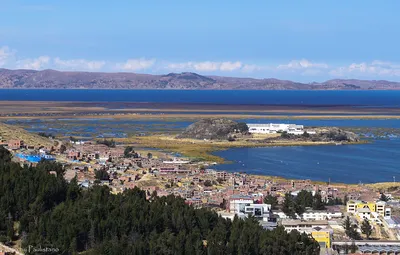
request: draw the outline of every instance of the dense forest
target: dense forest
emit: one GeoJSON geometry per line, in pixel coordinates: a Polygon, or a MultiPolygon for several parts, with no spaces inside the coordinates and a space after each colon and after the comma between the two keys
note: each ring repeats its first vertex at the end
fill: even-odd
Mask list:
{"type": "Polygon", "coordinates": [[[62,166],[56,163],[42,162],[35,167],[26,166],[22,167],[17,163],[13,163],[8,151],[0,146],[0,242],[12,244],[20,239],[23,247],[49,247],[57,250],[54,254],[120,254],[280,254],[319,254],[319,244],[305,234],[295,232],[287,233],[281,226],[272,231],[264,230],[253,217],[243,220],[236,218],[232,221],[223,219],[209,209],[196,209],[185,204],[183,199],[172,196],[158,198],[155,193],[147,200],[145,192],[136,188],[117,195],[111,194],[108,188],[103,186],[96,186],[88,190],[82,190],[74,179],[68,184],[63,177],[64,171],[62,166]]]}

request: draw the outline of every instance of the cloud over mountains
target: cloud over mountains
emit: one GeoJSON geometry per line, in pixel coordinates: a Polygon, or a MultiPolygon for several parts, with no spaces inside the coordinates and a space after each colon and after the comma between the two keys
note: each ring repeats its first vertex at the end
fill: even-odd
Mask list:
{"type": "Polygon", "coordinates": [[[202,74],[235,76],[238,77],[243,76],[259,78],[270,77],[276,77],[285,78],[286,75],[291,77],[295,76],[304,77],[309,77],[310,81],[316,78],[322,79],[339,78],[389,79],[400,80],[400,64],[388,61],[376,60],[369,62],[343,64],[335,65],[317,61],[312,61],[305,58],[286,61],[279,61],[282,63],[252,63],[249,61],[236,60],[232,61],[173,61],[142,57],[136,58],[130,58],[120,61],[98,60],[91,60],[80,58],[69,58],[53,57],[46,55],[30,58],[20,58],[17,51],[7,46],[0,46],[0,67],[12,69],[30,69],[34,70],[55,69],[63,71],[118,72],[141,72],[157,74],[172,72],[197,72],[202,74]]]}

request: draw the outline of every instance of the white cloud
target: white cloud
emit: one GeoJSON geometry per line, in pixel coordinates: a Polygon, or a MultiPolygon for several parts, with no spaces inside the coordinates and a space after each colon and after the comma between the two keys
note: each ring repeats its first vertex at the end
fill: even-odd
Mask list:
{"type": "Polygon", "coordinates": [[[263,71],[268,70],[272,70],[273,68],[271,67],[258,65],[252,64],[246,64],[244,65],[243,66],[241,70],[242,70],[242,71],[247,73],[263,71]]]}
{"type": "Polygon", "coordinates": [[[278,64],[277,69],[284,69],[295,70],[300,69],[315,68],[319,68],[324,69],[328,68],[328,65],[324,63],[319,63],[311,62],[305,59],[301,59],[303,60],[293,60],[288,63],[288,64],[279,65],[278,64]]]}
{"type": "Polygon", "coordinates": [[[144,70],[149,68],[153,66],[156,62],[156,60],[154,59],[149,59],[141,58],[139,59],[130,59],[128,60],[124,63],[118,63],[116,64],[116,68],[121,70],[128,71],[135,71],[144,70]]]}
{"type": "Polygon", "coordinates": [[[83,59],[68,59],[54,58],[45,55],[34,58],[18,58],[15,50],[11,49],[6,46],[0,46],[0,67],[15,69],[19,68],[40,70],[46,68],[51,68],[60,70],[79,71],[98,71],[102,70],[107,71],[139,71],[157,73],[165,73],[169,71],[179,72],[190,71],[202,73],[213,73],[221,75],[236,76],[245,74],[251,77],[265,78],[266,77],[275,77],[289,79],[303,78],[307,76],[314,77],[308,79],[335,77],[354,78],[400,80],[400,63],[398,63],[382,60],[376,60],[369,62],[364,62],[344,63],[340,65],[331,65],[321,62],[315,62],[305,59],[297,60],[293,60],[283,64],[275,63],[264,64],[239,61],[203,61],[169,62],[166,60],[161,60],[142,58],[134,59],[118,62],[95,61],[83,59]]]}
{"type": "Polygon", "coordinates": [[[43,69],[43,67],[48,65],[50,61],[50,57],[46,56],[41,56],[35,59],[25,59],[17,61],[17,68],[22,69],[29,69],[38,70],[43,69]]]}
{"type": "Polygon", "coordinates": [[[219,62],[206,61],[202,62],[192,62],[174,63],[170,63],[165,67],[168,69],[182,71],[186,71],[191,70],[203,72],[216,72],[214,71],[231,72],[236,70],[240,70],[243,66],[243,65],[240,61],[232,62],[226,61],[228,62],[219,62]]]}
{"type": "Polygon", "coordinates": [[[223,71],[232,71],[242,68],[242,63],[238,61],[234,62],[223,62],[220,67],[220,70],[223,71]]]}
{"type": "Polygon", "coordinates": [[[193,64],[192,62],[189,62],[185,63],[173,63],[167,64],[166,68],[168,69],[175,70],[182,70],[193,69],[193,64]]]}
{"type": "Polygon", "coordinates": [[[200,62],[196,63],[193,64],[193,69],[197,71],[217,71],[219,69],[220,63],[208,61],[204,62],[200,62]]]}
{"type": "Polygon", "coordinates": [[[0,47],[0,67],[4,66],[14,55],[15,53],[16,52],[12,50],[7,46],[2,46],[4,47],[0,47]]]}
{"type": "Polygon", "coordinates": [[[63,70],[84,71],[97,71],[101,69],[105,66],[106,62],[104,61],[91,61],[83,59],[79,59],[63,60],[59,58],[55,58],[54,61],[55,67],[59,68],[63,70]]]}
{"type": "Polygon", "coordinates": [[[382,61],[378,60],[375,60],[370,63],[363,62],[361,63],[353,63],[347,66],[342,66],[334,69],[329,72],[330,76],[351,77],[355,77],[362,76],[369,77],[376,76],[385,77],[400,76],[400,65],[395,63],[382,61]]]}

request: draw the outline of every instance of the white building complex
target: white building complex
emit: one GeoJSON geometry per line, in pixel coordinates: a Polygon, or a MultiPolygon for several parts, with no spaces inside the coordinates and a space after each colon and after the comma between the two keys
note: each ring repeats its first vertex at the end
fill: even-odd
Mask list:
{"type": "MultiPolygon", "coordinates": [[[[290,134],[300,135],[304,133],[304,126],[302,125],[290,124],[278,124],[271,123],[267,124],[247,124],[250,133],[261,134],[272,134],[280,132],[286,132],[290,134]]],[[[307,131],[307,133],[311,134],[315,134],[315,132],[313,131],[307,131]]]]}
{"type": "Polygon", "coordinates": [[[236,215],[240,218],[245,218],[249,216],[252,216],[261,221],[268,222],[271,220],[271,204],[255,204],[253,196],[239,195],[234,195],[229,198],[227,209],[229,209],[227,213],[220,214],[222,217],[232,219],[234,218],[234,215],[236,215]]]}

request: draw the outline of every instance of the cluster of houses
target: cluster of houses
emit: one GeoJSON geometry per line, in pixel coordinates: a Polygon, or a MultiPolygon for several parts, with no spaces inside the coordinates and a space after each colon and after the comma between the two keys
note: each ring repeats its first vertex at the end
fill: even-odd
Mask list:
{"type": "MultiPolygon", "coordinates": [[[[391,205],[386,202],[373,200],[380,195],[365,187],[358,188],[341,185],[325,184],[316,184],[308,180],[287,180],[276,178],[268,178],[240,173],[234,173],[209,169],[210,165],[205,162],[193,162],[184,159],[167,157],[143,156],[140,153],[127,157],[122,146],[111,148],[103,144],[88,142],[81,142],[67,147],[62,151],[53,148],[53,154],[57,154],[57,160],[65,164],[67,170],[65,176],[67,180],[76,177],[80,185],[85,188],[95,185],[107,185],[113,193],[122,192],[127,189],[138,187],[144,190],[149,197],[155,192],[160,196],[174,195],[184,198],[187,204],[197,207],[208,207],[217,211],[222,217],[230,219],[235,217],[243,218],[251,216],[257,218],[262,226],[267,229],[272,229],[281,224],[288,231],[297,230],[308,234],[320,243],[321,247],[331,248],[335,231],[343,231],[342,223],[345,213],[353,216],[356,221],[367,219],[374,223],[400,229],[400,218],[391,217],[391,205]],[[348,198],[347,205],[326,206],[326,210],[313,210],[309,208],[293,219],[280,210],[273,209],[271,205],[263,202],[266,195],[275,195],[281,204],[286,193],[296,196],[302,190],[320,194],[323,201],[348,198]],[[100,170],[107,171],[109,178],[97,180],[95,172],[100,170]]],[[[22,141],[7,141],[7,148],[12,151],[20,152],[22,148],[29,149],[22,141]]],[[[48,153],[47,148],[39,148],[43,154],[48,153]]],[[[291,127],[300,131],[300,127],[291,127]]]]}
{"type": "Polygon", "coordinates": [[[298,215],[298,219],[292,219],[283,212],[279,210],[273,210],[269,204],[262,203],[262,196],[258,197],[246,195],[233,195],[228,200],[226,211],[220,212],[221,217],[232,219],[235,217],[243,218],[251,216],[259,219],[260,223],[265,229],[274,229],[278,224],[283,226],[287,232],[294,230],[310,235],[317,241],[318,241],[321,247],[327,248],[331,248],[331,242],[333,234],[333,227],[338,227],[339,225],[338,221],[344,216],[338,207],[332,206],[325,210],[315,210],[307,209],[302,215],[298,215]]]}
{"type": "MultiPolygon", "coordinates": [[[[340,206],[338,205],[328,206],[323,210],[313,210],[309,208],[299,216],[297,213],[295,218],[291,218],[280,210],[271,209],[271,205],[263,203],[263,198],[262,194],[254,194],[250,195],[231,195],[228,200],[226,206],[226,210],[218,212],[221,216],[232,220],[236,217],[243,218],[251,216],[260,220],[260,223],[264,228],[271,229],[279,225],[283,226],[287,232],[294,230],[310,235],[324,248],[332,248],[334,233],[342,233],[339,237],[344,237],[344,232],[343,223],[345,215],[351,215],[354,222],[359,222],[359,226],[364,219],[369,220],[373,226],[377,226],[400,229],[400,217],[391,218],[391,208],[388,202],[376,200],[368,202],[360,200],[351,200],[347,201],[346,205],[340,206]]],[[[327,192],[320,192],[325,194],[324,198],[333,197],[339,193],[336,188],[334,193],[327,196],[327,192]]],[[[292,195],[297,196],[298,190],[292,192],[292,195]]],[[[350,197],[355,194],[349,193],[350,197]]],[[[271,185],[270,192],[272,193],[271,185]]]]}
{"type": "Polygon", "coordinates": [[[15,154],[15,156],[21,160],[21,161],[25,161],[31,163],[37,163],[42,160],[55,160],[55,156],[51,154],[56,152],[58,148],[38,145],[33,145],[26,143],[22,140],[17,139],[7,140],[0,137],[0,146],[4,147],[15,154]]]}

